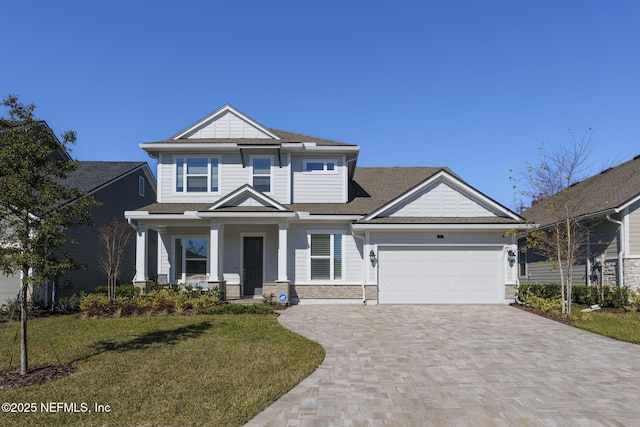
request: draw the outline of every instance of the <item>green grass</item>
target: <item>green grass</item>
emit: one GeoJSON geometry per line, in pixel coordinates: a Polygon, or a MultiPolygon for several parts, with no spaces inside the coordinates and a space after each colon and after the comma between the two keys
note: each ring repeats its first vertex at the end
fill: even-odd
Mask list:
{"type": "Polygon", "coordinates": [[[574,311],[574,320],[573,325],[579,328],[612,338],[617,340],[640,344],[640,313],[636,312],[622,313],[593,312],[587,313],[583,313],[579,311],[574,311]]]}
{"type": "MultiPolygon", "coordinates": [[[[52,347],[63,363],[72,363],[78,370],[68,377],[46,384],[19,389],[0,391],[0,402],[37,403],[38,412],[29,414],[0,414],[0,425],[25,426],[43,425],[52,426],[134,426],[229,426],[242,425],[314,371],[324,358],[324,352],[320,345],[282,328],[275,316],[253,315],[201,315],[197,316],[151,316],[99,319],[77,319],[74,315],[31,320],[29,324],[31,366],[57,364],[52,347]],[[91,410],[95,404],[110,405],[110,413],[41,413],[39,404],[48,402],[87,403],[91,410]]],[[[7,369],[12,355],[14,368],[19,361],[19,346],[14,341],[17,325],[14,321],[12,325],[0,324],[0,370],[7,369]]]]}

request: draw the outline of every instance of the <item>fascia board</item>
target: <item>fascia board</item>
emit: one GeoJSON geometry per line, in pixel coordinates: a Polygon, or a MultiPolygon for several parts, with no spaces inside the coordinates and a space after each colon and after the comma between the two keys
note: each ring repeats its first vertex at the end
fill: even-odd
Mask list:
{"type": "Polygon", "coordinates": [[[214,210],[239,197],[245,194],[250,194],[256,199],[263,202],[268,205],[278,209],[282,211],[287,211],[289,210],[274,200],[262,194],[253,188],[247,185],[245,185],[224,197],[220,199],[211,206],[208,210],[214,210]]]}
{"type": "Polygon", "coordinates": [[[532,228],[527,224],[442,224],[353,224],[353,229],[357,231],[401,231],[446,230],[489,231],[505,231],[516,230],[526,228],[532,228]]]}
{"type": "Polygon", "coordinates": [[[440,178],[444,179],[461,190],[480,200],[483,203],[515,220],[521,220],[522,218],[512,212],[474,188],[457,178],[453,176],[444,170],[440,171],[428,178],[420,184],[379,208],[364,218],[366,221],[374,218],[388,210],[400,204],[440,178]]]}
{"type": "Polygon", "coordinates": [[[155,153],[163,151],[179,151],[184,152],[210,150],[213,148],[217,151],[225,151],[236,150],[240,147],[235,143],[205,143],[189,142],[187,143],[145,143],[139,144],[139,147],[149,153],[155,153]]]}
{"type": "Polygon", "coordinates": [[[151,214],[147,211],[125,211],[124,215],[126,219],[139,220],[170,220],[193,219],[199,219],[197,212],[193,211],[186,211],[180,214],[151,214]]]}
{"type": "Polygon", "coordinates": [[[632,198],[627,201],[615,209],[616,213],[618,213],[629,207],[633,204],[639,201],[640,201],[640,192],[639,194],[632,198]]]}
{"type": "Polygon", "coordinates": [[[325,214],[327,215],[317,214],[315,215],[308,212],[296,212],[297,219],[301,221],[337,221],[335,220],[343,221],[357,221],[361,219],[363,215],[349,215],[347,214],[343,215],[337,214],[325,214]]]}
{"type": "Polygon", "coordinates": [[[295,212],[236,212],[197,212],[195,217],[204,219],[205,218],[295,218],[295,212]]]}

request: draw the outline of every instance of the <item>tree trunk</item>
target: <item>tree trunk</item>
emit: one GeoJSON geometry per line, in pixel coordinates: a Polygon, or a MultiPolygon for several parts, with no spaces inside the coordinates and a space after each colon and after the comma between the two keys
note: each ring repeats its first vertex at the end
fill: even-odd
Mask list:
{"type": "Polygon", "coordinates": [[[27,335],[27,318],[28,314],[27,310],[28,308],[27,304],[28,302],[27,297],[28,287],[28,283],[24,282],[22,283],[21,302],[21,320],[20,324],[21,330],[21,367],[20,371],[21,375],[26,375],[28,372],[28,358],[27,335]]]}

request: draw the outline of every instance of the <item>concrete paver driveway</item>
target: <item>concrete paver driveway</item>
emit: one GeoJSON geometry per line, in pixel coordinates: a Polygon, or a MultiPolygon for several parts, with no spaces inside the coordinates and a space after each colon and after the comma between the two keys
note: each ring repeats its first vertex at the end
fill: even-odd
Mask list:
{"type": "Polygon", "coordinates": [[[640,346],[616,341],[560,324],[508,306],[356,305],[299,305],[286,310],[280,318],[282,325],[321,343],[326,351],[326,358],[317,371],[247,424],[251,426],[447,426],[483,425],[498,426],[582,426],[613,425],[640,426],[640,346]]]}

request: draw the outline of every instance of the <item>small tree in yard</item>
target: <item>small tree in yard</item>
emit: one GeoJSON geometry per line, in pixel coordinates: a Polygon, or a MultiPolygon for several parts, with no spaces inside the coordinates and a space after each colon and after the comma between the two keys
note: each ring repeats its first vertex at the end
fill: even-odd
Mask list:
{"type": "Polygon", "coordinates": [[[108,299],[113,299],[115,296],[115,290],[117,282],[121,273],[121,268],[124,252],[133,235],[133,230],[125,221],[119,221],[114,217],[110,223],[103,226],[99,229],[99,240],[102,251],[103,252],[99,262],[99,266],[107,278],[108,299]]]}
{"type": "Polygon", "coordinates": [[[590,128],[581,139],[577,139],[573,134],[568,146],[549,148],[543,144],[539,153],[539,163],[535,166],[527,162],[523,175],[527,186],[522,193],[530,198],[532,202],[531,212],[535,211],[535,219],[543,221],[543,226],[526,234],[524,250],[533,249],[548,260],[559,270],[560,276],[562,301],[566,301],[562,308],[562,313],[566,315],[570,314],[571,308],[573,273],[573,266],[586,257],[586,244],[590,231],[588,223],[575,215],[576,201],[572,192],[568,191],[571,185],[579,181],[585,176],[589,168],[588,159],[593,143],[593,132],[590,128]]]}
{"type": "Polygon", "coordinates": [[[16,96],[9,95],[2,100],[2,105],[8,109],[8,118],[0,117],[0,270],[5,274],[21,273],[22,277],[20,293],[21,319],[21,375],[28,373],[27,320],[27,301],[29,288],[41,284],[43,280],[56,277],[64,270],[69,270],[77,267],[68,254],[61,251],[61,246],[69,240],[63,230],[72,226],[91,223],[91,216],[88,209],[96,205],[94,201],[79,190],[65,185],[67,174],[76,169],[76,163],[69,158],[67,152],[68,146],[75,142],[75,133],[71,131],[64,133],[60,142],[44,122],[34,118],[35,105],[22,105],[16,96]]]}

